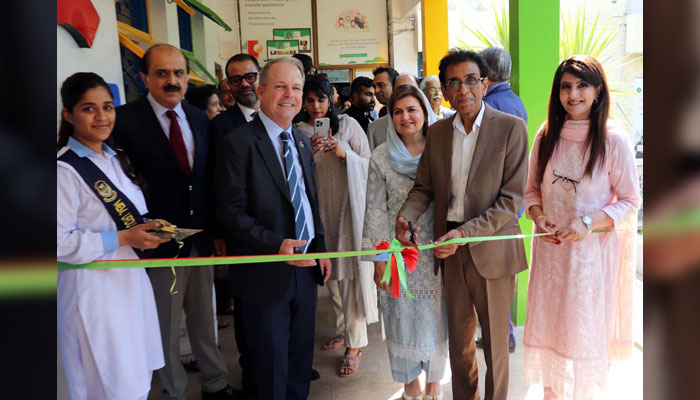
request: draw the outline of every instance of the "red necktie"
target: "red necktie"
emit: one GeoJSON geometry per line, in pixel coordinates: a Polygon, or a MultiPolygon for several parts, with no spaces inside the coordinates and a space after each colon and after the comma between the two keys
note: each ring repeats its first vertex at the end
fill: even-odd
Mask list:
{"type": "Polygon", "coordinates": [[[184,173],[187,178],[190,178],[191,172],[187,155],[187,151],[185,146],[180,127],[177,121],[176,113],[172,110],[169,110],[165,113],[171,122],[170,126],[169,135],[170,141],[174,151],[180,163],[184,173]]]}

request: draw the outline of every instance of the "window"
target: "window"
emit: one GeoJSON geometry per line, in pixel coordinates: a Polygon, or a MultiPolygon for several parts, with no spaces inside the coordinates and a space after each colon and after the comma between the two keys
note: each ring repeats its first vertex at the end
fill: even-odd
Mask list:
{"type": "Polygon", "coordinates": [[[191,17],[185,10],[178,6],[177,10],[178,18],[178,22],[180,42],[180,47],[191,52],[193,51],[192,31],[191,24],[191,17]]]}

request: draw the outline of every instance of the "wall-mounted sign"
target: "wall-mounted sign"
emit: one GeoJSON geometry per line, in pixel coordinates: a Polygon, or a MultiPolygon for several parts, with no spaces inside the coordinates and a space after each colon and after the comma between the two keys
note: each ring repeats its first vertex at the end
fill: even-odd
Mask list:
{"type": "Polygon", "coordinates": [[[351,8],[344,2],[317,1],[317,15],[321,17],[317,20],[319,65],[344,65],[370,63],[385,63],[389,61],[386,2],[373,0],[353,0],[351,8]]]}
{"type": "Polygon", "coordinates": [[[291,56],[299,52],[299,40],[267,40],[267,56],[266,61],[276,58],[291,56]]]}
{"type": "Polygon", "coordinates": [[[239,6],[241,26],[241,35],[242,49],[247,49],[248,53],[257,58],[261,62],[277,57],[283,56],[288,54],[279,54],[280,50],[292,51],[292,46],[295,52],[313,53],[312,40],[312,13],[311,0],[239,0],[239,6]],[[297,41],[296,47],[289,44],[289,48],[277,47],[279,41],[297,41]],[[297,28],[277,28],[279,27],[299,27],[297,28]],[[273,45],[273,48],[268,48],[268,45],[273,45]]]}
{"type": "Polygon", "coordinates": [[[299,40],[299,52],[306,53],[311,53],[311,29],[305,28],[307,29],[273,29],[273,40],[299,40]]]}

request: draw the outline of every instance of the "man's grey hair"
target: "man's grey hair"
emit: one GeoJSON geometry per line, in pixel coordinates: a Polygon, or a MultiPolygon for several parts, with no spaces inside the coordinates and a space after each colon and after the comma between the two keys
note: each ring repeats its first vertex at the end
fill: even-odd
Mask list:
{"type": "Polygon", "coordinates": [[[303,84],[305,76],[302,62],[297,59],[292,57],[280,57],[282,58],[277,58],[270,61],[265,64],[260,73],[260,85],[264,87],[267,85],[269,72],[272,65],[279,63],[286,63],[290,64],[294,66],[299,70],[300,76],[303,84]]]}
{"type": "Polygon", "coordinates": [[[511,71],[512,64],[510,54],[504,48],[496,47],[490,47],[481,51],[480,53],[485,60],[489,68],[488,79],[492,82],[500,82],[509,80],[511,71]]]}
{"type": "Polygon", "coordinates": [[[410,77],[413,81],[416,87],[418,87],[419,83],[417,77],[412,74],[408,73],[399,73],[392,81],[392,88],[395,89],[396,87],[396,81],[401,78],[405,76],[406,76],[410,77]]]}
{"type": "Polygon", "coordinates": [[[424,77],[421,82],[419,86],[422,91],[425,91],[426,88],[428,83],[432,81],[436,82],[440,87],[440,83],[439,78],[437,75],[429,75],[431,76],[424,77]]]}

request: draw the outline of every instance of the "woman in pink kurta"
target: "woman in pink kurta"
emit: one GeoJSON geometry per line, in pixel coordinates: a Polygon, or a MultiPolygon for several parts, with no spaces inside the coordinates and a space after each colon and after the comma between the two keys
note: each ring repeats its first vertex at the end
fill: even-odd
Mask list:
{"type": "Polygon", "coordinates": [[[632,332],[632,302],[635,267],[635,215],[641,201],[633,153],[625,132],[608,119],[609,93],[603,70],[597,60],[587,56],[575,56],[561,63],[557,70],[552,88],[548,119],[537,134],[532,150],[524,202],[528,217],[534,220],[537,232],[552,232],[553,236],[538,237],[532,241],[532,255],[524,340],[526,385],[541,383],[545,389],[545,399],[590,399],[604,388],[610,362],[613,358],[623,358],[629,355],[633,347],[632,332]],[[603,230],[608,232],[595,233],[591,230],[603,230]]]}

